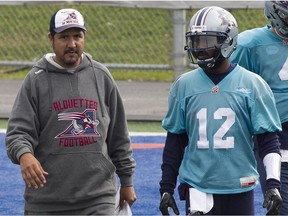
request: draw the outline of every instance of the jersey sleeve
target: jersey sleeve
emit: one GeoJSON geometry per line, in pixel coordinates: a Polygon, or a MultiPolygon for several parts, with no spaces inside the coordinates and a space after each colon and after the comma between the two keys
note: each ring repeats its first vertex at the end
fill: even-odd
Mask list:
{"type": "Polygon", "coordinates": [[[168,110],[166,116],[163,120],[162,123],[162,127],[169,132],[175,134],[181,134],[186,132],[185,127],[184,108],[183,110],[181,96],[180,85],[179,80],[176,80],[174,84],[172,85],[168,98],[168,110]]]}
{"type": "Polygon", "coordinates": [[[256,91],[258,91],[253,104],[252,105],[251,113],[251,117],[254,133],[255,134],[260,134],[268,131],[269,132],[274,132],[281,131],[281,124],[279,116],[276,108],[275,101],[274,97],[270,88],[267,83],[263,80],[259,79],[257,85],[255,82],[255,86],[257,86],[256,91]]]}

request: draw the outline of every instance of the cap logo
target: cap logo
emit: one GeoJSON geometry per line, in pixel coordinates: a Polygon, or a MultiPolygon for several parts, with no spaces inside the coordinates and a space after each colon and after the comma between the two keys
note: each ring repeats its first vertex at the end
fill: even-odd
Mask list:
{"type": "Polygon", "coordinates": [[[69,28],[74,28],[72,27],[79,28],[80,28],[86,31],[86,28],[84,23],[84,19],[80,13],[77,10],[73,9],[63,9],[59,11],[54,15],[52,16],[50,24],[50,29],[51,29],[56,32],[61,32],[69,28]]]}
{"type": "Polygon", "coordinates": [[[78,24],[79,23],[77,17],[76,13],[74,11],[70,13],[69,13],[67,17],[62,23],[62,25],[69,24],[76,24],[74,23],[78,24]]]}

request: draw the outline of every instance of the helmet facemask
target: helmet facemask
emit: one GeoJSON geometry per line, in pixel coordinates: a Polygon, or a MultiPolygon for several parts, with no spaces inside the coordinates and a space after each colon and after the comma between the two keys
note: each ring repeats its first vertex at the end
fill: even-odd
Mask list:
{"type": "Polygon", "coordinates": [[[205,69],[209,69],[214,68],[217,64],[222,62],[225,59],[221,51],[223,49],[225,49],[226,44],[231,40],[227,34],[223,32],[204,31],[202,32],[191,32],[186,32],[186,43],[185,50],[187,50],[190,61],[194,64],[198,64],[201,68],[205,69]]]}

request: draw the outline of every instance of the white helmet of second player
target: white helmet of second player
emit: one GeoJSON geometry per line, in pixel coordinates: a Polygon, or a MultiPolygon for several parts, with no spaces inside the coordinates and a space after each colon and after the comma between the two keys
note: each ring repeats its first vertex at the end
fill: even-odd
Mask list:
{"type": "Polygon", "coordinates": [[[273,28],[275,28],[277,34],[281,37],[287,39],[288,37],[288,1],[267,1],[266,0],[265,5],[264,13],[266,17],[270,22],[273,28]]]}

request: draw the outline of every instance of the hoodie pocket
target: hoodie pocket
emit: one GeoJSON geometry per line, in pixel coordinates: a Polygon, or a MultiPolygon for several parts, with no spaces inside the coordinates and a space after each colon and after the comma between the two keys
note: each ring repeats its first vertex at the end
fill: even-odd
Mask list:
{"type": "Polygon", "coordinates": [[[63,201],[69,203],[74,203],[81,200],[87,200],[92,197],[96,197],[115,189],[115,167],[101,152],[79,152],[75,153],[51,154],[43,165],[43,168],[50,174],[46,177],[47,182],[44,187],[37,190],[26,189],[26,198],[35,199],[34,202],[48,201],[52,202],[59,202],[63,201]]]}

